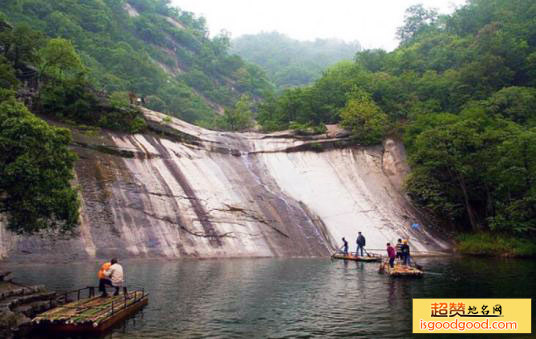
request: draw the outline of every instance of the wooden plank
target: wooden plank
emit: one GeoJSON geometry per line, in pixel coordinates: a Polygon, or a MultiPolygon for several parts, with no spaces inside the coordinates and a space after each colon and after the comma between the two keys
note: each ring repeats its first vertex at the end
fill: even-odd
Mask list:
{"type": "Polygon", "coordinates": [[[377,262],[381,261],[381,257],[377,256],[356,256],[350,255],[346,256],[343,254],[334,254],[331,258],[337,259],[348,260],[366,262],[377,262]]]}
{"type": "Polygon", "coordinates": [[[78,301],[72,302],[41,314],[33,320],[37,323],[61,321],[68,322],[98,322],[105,319],[108,314],[112,316],[114,307],[117,310],[128,306],[135,303],[145,295],[140,291],[135,291],[133,292],[129,292],[126,299],[124,295],[120,295],[113,297],[105,298],[95,297],[78,301]]]}
{"type": "Polygon", "coordinates": [[[33,319],[32,322],[45,331],[57,333],[96,333],[105,331],[117,323],[133,315],[146,305],[148,304],[148,295],[141,291],[136,291],[127,293],[128,299],[123,295],[107,298],[96,297],[73,302],[68,304],[46,312],[33,319]],[[112,310],[112,302],[114,305],[114,313],[112,310]]]}
{"type": "Polygon", "coordinates": [[[45,330],[52,333],[75,333],[80,334],[85,333],[90,334],[103,333],[118,323],[132,316],[148,304],[148,297],[146,296],[127,307],[120,310],[96,326],[92,323],[74,324],[70,323],[70,324],[65,323],[47,324],[44,329],[45,330]]]}

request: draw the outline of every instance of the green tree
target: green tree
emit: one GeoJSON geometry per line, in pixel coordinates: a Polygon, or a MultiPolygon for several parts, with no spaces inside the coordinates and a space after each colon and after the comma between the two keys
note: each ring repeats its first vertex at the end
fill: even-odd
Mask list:
{"type": "Polygon", "coordinates": [[[41,61],[39,65],[39,70],[42,75],[58,80],[62,80],[66,77],[77,77],[86,71],[77,52],[71,42],[67,40],[59,38],[54,39],[50,39],[46,44],[39,52],[41,61]]]}
{"type": "Polygon", "coordinates": [[[341,112],[341,125],[350,131],[354,139],[360,143],[367,145],[380,143],[383,139],[388,128],[388,117],[374,102],[367,93],[361,92],[353,94],[352,98],[348,100],[347,104],[341,112]]]}
{"type": "Polygon", "coordinates": [[[482,225],[478,219],[471,194],[471,178],[476,177],[475,169],[472,165],[476,158],[475,154],[482,146],[482,140],[472,121],[460,121],[453,124],[427,130],[418,135],[415,142],[415,150],[411,156],[411,163],[415,166],[416,170],[410,177],[408,181],[408,190],[410,195],[420,204],[429,208],[437,214],[454,222],[462,219],[464,215],[468,218],[471,230],[480,230],[482,225]],[[427,185],[422,185],[423,181],[427,185]]]}
{"type": "Polygon", "coordinates": [[[485,111],[477,107],[471,107],[458,116],[447,114],[439,114],[429,118],[430,125],[424,126],[424,130],[417,135],[411,149],[410,162],[414,171],[408,181],[408,191],[416,202],[431,209],[438,215],[457,224],[466,226],[470,230],[476,231],[486,229],[487,218],[495,213],[493,207],[496,201],[494,178],[498,175],[489,171],[498,160],[497,146],[516,132],[518,127],[513,123],[499,118],[487,115],[485,111]],[[422,185],[422,182],[434,182],[431,186],[422,185]]]}
{"type": "Polygon", "coordinates": [[[399,40],[403,43],[407,43],[434,24],[438,18],[438,14],[436,10],[432,9],[427,9],[421,4],[410,6],[406,11],[404,22],[404,26],[397,28],[397,36],[399,40]]]}
{"type": "Polygon", "coordinates": [[[71,230],[77,225],[79,204],[76,191],[71,187],[70,183],[73,178],[73,167],[76,157],[68,148],[71,140],[69,131],[49,126],[47,123],[28,112],[24,105],[12,98],[4,100],[0,104],[0,212],[8,213],[9,229],[19,233],[32,233],[47,229],[55,229],[63,231],[71,230]]]}
{"type": "Polygon", "coordinates": [[[0,56],[0,88],[8,89],[12,89],[16,87],[18,83],[18,81],[16,77],[14,69],[11,66],[3,56],[0,56]]]}
{"type": "Polygon", "coordinates": [[[525,124],[529,126],[536,126],[536,89],[527,87],[507,87],[509,88],[504,88],[492,95],[487,101],[487,107],[491,113],[498,114],[519,124],[525,124]]]}
{"type": "Polygon", "coordinates": [[[6,29],[0,32],[0,46],[3,51],[4,57],[12,62],[15,68],[19,68],[23,63],[34,63],[38,61],[38,54],[37,52],[41,45],[44,39],[43,34],[32,30],[28,25],[22,24],[12,29],[6,29]]]}
{"type": "Polygon", "coordinates": [[[516,128],[514,133],[510,134],[498,145],[488,168],[489,178],[493,187],[493,212],[489,218],[489,224],[492,230],[511,233],[524,234],[536,231],[536,129],[524,130],[516,128]]]}
{"type": "Polygon", "coordinates": [[[117,109],[123,109],[128,107],[129,105],[129,99],[128,92],[112,92],[110,96],[110,102],[113,107],[117,109]]]}
{"type": "Polygon", "coordinates": [[[223,118],[223,124],[227,130],[235,131],[239,131],[248,129],[253,126],[253,121],[252,104],[250,96],[243,95],[240,99],[235,105],[233,109],[225,110],[223,118]]]}
{"type": "Polygon", "coordinates": [[[386,61],[388,55],[387,52],[381,49],[373,49],[371,50],[366,50],[358,52],[355,57],[356,62],[361,65],[366,69],[371,72],[377,72],[385,70],[387,59],[386,61]]]}

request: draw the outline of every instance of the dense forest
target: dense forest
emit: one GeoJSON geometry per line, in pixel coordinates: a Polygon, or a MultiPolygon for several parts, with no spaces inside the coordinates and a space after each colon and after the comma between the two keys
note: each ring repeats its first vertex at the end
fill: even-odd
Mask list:
{"type": "Polygon", "coordinates": [[[247,61],[260,66],[267,74],[269,78],[279,89],[307,85],[321,77],[323,71],[329,66],[343,60],[353,60],[354,54],[362,48],[358,42],[349,43],[335,39],[317,39],[313,41],[298,41],[278,32],[264,32],[253,35],[244,35],[232,40],[231,45],[231,51],[247,61]]]}
{"type": "Polygon", "coordinates": [[[310,86],[286,90],[277,97],[267,100],[260,108],[258,120],[266,130],[285,129],[292,125],[315,126],[331,123],[340,123],[351,131],[356,142],[363,145],[380,143],[387,134],[402,137],[408,149],[412,171],[407,181],[407,190],[414,202],[437,217],[444,224],[455,225],[457,230],[476,232],[485,230],[500,234],[510,234],[519,238],[535,236],[536,225],[536,87],[536,2],[522,0],[471,0],[451,15],[439,15],[434,11],[417,4],[407,10],[404,25],[397,31],[400,47],[389,53],[382,50],[368,50],[357,53],[353,62],[341,62],[327,70],[320,79],[310,86]]]}
{"type": "Polygon", "coordinates": [[[170,6],[170,0],[109,0],[87,1],[67,0],[55,1],[33,0],[3,0],[0,10],[13,26],[23,24],[52,38],[63,38],[69,40],[80,55],[81,62],[88,71],[88,79],[94,87],[111,93],[130,91],[140,96],[145,96],[148,107],[162,112],[166,112],[191,122],[211,118],[216,111],[223,112],[224,108],[233,106],[244,93],[256,99],[272,89],[263,72],[257,67],[246,63],[239,57],[229,54],[230,39],[223,34],[210,39],[204,18],[198,18],[192,13],[170,6]]]}

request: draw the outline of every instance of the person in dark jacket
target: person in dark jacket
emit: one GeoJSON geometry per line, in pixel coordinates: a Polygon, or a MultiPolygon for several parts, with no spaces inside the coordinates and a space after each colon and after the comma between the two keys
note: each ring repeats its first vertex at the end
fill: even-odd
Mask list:
{"type": "Polygon", "coordinates": [[[348,254],[348,243],[345,239],[344,237],[342,238],[343,244],[343,252],[346,257],[348,254]]]}
{"type": "Polygon", "coordinates": [[[410,259],[410,248],[407,240],[404,240],[402,245],[401,248],[402,256],[404,265],[408,266],[410,259]]]}
{"type": "Polygon", "coordinates": [[[394,268],[394,263],[396,256],[395,252],[395,248],[390,245],[392,244],[388,243],[387,244],[387,252],[389,259],[389,264],[391,268],[394,268]]]}
{"type": "Polygon", "coordinates": [[[402,243],[402,239],[398,239],[398,241],[395,248],[396,250],[396,258],[400,260],[403,260],[402,255],[402,249],[401,251],[402,243]]]}
{"type": "Polygon", "coordinates": [[[358,232],[358,236],[356,241],[357,245],[356,256],[359,256],[359,251],[361,254],[360,256],[364,256],[363,251],[366,244],[366,240],[364,236],[360,233],[362,232],[358,232]]]}

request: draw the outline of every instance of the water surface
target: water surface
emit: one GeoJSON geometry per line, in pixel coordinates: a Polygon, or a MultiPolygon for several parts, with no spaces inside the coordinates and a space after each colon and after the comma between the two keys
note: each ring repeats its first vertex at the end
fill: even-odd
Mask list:
{"type": "MultiPolygon", "coordinates": [[[[418,260],[430,273],[418,280],[392,279],[377,273],[378,264],[337,261],[326,259],[255,259],[196,261],[127,261],[123,263],[129,287],[144,287],[150,294],[149,305],[139,314],[108,334],[106,338],[122,338],[231,337],[235,338],[266,337],[272,338],[319,337],[411,338],[411,298],[455,297],[460,298],[526,298],[536,296],[536,262],[529,260],[507,260],[468,258],[428,258],[418,260]]],[[[100,264],[96,262],[65,265],[21,265],[8,268],[15,272],[16,280],[29,284],[44,284],[50,289],[63,291],[96,284],[96,273],[100,264]]]]}

